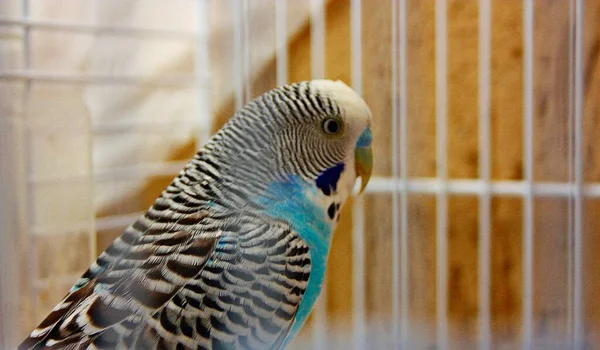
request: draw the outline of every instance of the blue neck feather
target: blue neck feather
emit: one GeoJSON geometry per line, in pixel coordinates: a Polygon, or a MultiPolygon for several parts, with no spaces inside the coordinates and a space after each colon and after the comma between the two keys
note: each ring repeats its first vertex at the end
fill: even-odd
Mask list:
{"type": "Polygon", "coordinates": [[[268,189],[266,195],[259,198],[258,203],[263,206],[266,213],[270,216],[287,221],[292,227],[307,243],[311,251],[316,250],[320,252],[327,252],[331,236],[332,225],[327,220],[325,210],[311,199],[317,197],[318,193],[315,187],[302,180],[298,175],[288,177],[288,182],[280,182],[271,184],[268,189]]]}
{"type": "Polygon", "coordinates": [[[325,277],[327,260],[331,243],[333,225],[327,218],[326,209],[312,200],[320,195],[319,190],[327,196],[337,191],[337,184],[344,169],[344,164],[340,163],[322,173],[316,180],[316,186],[303,180],[298,176],[290,176],[288,181],[283,183],[274,183],[270,185],[265,196],[259,198],[258,203],[263,206],[266,213],[271,216],[289,222],[292,227],[308,244],[311,256],[311,271],[307,288],[298,310],[293,327],[287,339],[286,344],[296,335],[304,324],[314,305],[321,290],[325,277]]]}

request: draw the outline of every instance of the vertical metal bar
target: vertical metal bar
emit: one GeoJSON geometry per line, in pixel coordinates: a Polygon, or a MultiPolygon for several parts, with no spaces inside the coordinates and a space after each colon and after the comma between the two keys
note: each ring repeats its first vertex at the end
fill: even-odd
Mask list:
{"type": "Polygon", "coordinates": [[[288,80],[288,54],[287,21],[287,0],[275,0],[275,14],[276,18],[275,22],[276,26],[276,48],[277,52],[276,65],[276,82],[278,86],[287,84],[288,80]]]}
{"type": "MultiPolygon", "coordinates": [[[[32,84],[32,80],[25,80],[24,85],[23,110],[23,147],[25,158],[24,175],[30,177],[30,166],[28,152],[29,146],[28,141],[29,131],[27,127],[27,120],[29,116],[29,107],[32,84]]],[[[29,282],[32,287],[35,280],[39,277],[38,264],[39,255],[31,235],[31,226],[30,221],[26,217],[22,219],[22,228],[25,233],[26,244],[28,245],[32,256],[28,261],[28,270],[30,274],[29,282]]],[[[25,25],[23,35],[23,70],[27,72],[31,69],[32,57],[31,28],[25,25]]],[[[29,183],[21,195],[23,196],[20,202],[21,209],[20,211],[21,215],[26,215],[26,213],[33,213],[35,214],[29,200],[33,191],[29,183]]],[[[33,316],[36,317],[36,313],[39,308],[39,294],[37,288],[30,288],[31,292],[30,299],[32,303],[33,316]]],[[[30,16],[30,0],[22,0],[22,15],[24,20],[28,20],[30,16]]]]}
{"type": "MultiPolygon", "coordinates": [[[[573,187],[575,182],[574,175],[574,125],[575,113],[574,109],[575,75],[575,28],[576,24],[575,5],[575,1],[571,0],[569,10],[569,88],[568,105],[569,113],[568,136],[568,161],[569,165],[568,172],[569,184],[573,187]]],[[[573,318],[574,304],[573,290],[574,284],[574,200],[574,189],[569,196],[568,201],[568,248],[567,291],[567,335],[571,349],[575,349],[574,328],[574,322],[573,318]]]]}
{"type": "Polygon", "coordinates": [[[94,141],[92,125],[92,117],[88,112],[87,116],[88,120],[86,132],[88,137],[87,141],[88,153],[88,192],[89,196],[88,200],[90,201],[88,214],[89,216],[89,226],[88,230],[89,234],[89,238],[88,247],[90,263],[91,265],[97,258],[98,252],[96,225],[96,210],[94,197],[95,193],[94,159],[93,154],[93,147],[94,141]]]}
{"type": "Polygon", "coordinates": [[[198,110],[196,119],[198,126],[198,141],[203,144],[210,138],[212,126],[212,111],[210,81],[211,81],[210,66],[210,44],[211,22],[209,14],[209,0],[198,0],[197,5],[197,26],[198,38],[196,42],[195,59],[195,68],[198,110]]]}
{"type": "MultiPolygon", "coordinates": [[[[355,199],[353,210],[353,217],[354,221],[353,230],[353,268],[354,272],[353,281],[353,290],[354,294],[353,303],[354,316],[353,335],[353,344],[355,349],[366,349],[366,322],[365,299],[365,286],[366,282],[365,273],[365,247],[364,232],[365,220],[364,195],[355,199]]],[[[353,87],[359,95],[362,95],[362,0],[351,0],[351,7],[350,11],[351,21],[351,63],[352,83],[353,87]]]]}
{"type": "Polygon", "coordinates": [[[398,121],[399,123],[399,102],[398,89],[399,85],[398,60],[398,42],[399,38],[398,27],[398,0],[392,0],[391,46],[391,64],[392,78],[391,80],[392,104],[392,187],[392,267],[391,271],[392,275],[392,343],[395,346],[400,346],[399,338],[400,317],[400,238],[398,178],[399,158],[398,152],[399,148],[398,121]]]}
{"type": "Polygon", "coordinates": [[[234,24],[233,53],[233,70],[234,74],[233,79],[234,83],[236,106],[236,110],[242,108],[245,102],[244,83],[245,70],[243,64],[243,57],[244,53],[243,44],[243,23],[244,19],[242,2],[246,0],[231,0],[230,5],[233,11],[234,24]]]}
{"type": "MultiPolygon", "coordinates": [[[[88,154],[88,189],[90,205],[89,206],[89,218],[90,222],[89,233],[89,241],[88,245],[90,265],[94,263],[98,256],[98,238],[96,222],[95,189],[95,179],[96,181],[94,170],[94,131],[91,111],[86,106],[86,111],[87,121],[86,126],[88,154]]],[[[96,14],[100,13],[99,0],[94,0],[87,6],[91,6],[96,14]]],[[[98,25],[98,17],[97,14],[94,18],[94,25],[98,25]]]]}
{"type": "Polygon", "coordinates": [[[436,205],[437,281],[436,293],[437,313],[437,349],[446,349],[448,344],[448,321],[447,317],[448,297],[448,252],[447,231],[448,227],[447,188],[447,86],[448,82],[447,69],[448,54],[447,49],[447,0],[436,1],[435,19],[436,75],[436,143],[437,176],[440,183],[440,190],[437,195],[436,205]]]}
{"type": "Polygon", "coordinates": [[[362,95],[363,91],[362,60],[362,0],[351,0],[351,54],[352,58],[351,63],[352,85],[359,95],[362,95]]]}
{"type": "Polygon", "coordinates": [[[575,181],[574,244],[574,285],[573,289],[574,297],[574,309],[573,313],[574,321],[574,331],[575,349],[583,348],[584,341],[583,324],[583,215],[583,124],[584,82],[583,51],[584,17],[583,0],[576,0],[576,10],[575,53],[575,98],[574,102],[575,112],[575,181]]]}
{"type": "Polygon", "coordinates": [[[325,75],[325,4],[324,0],[311,0],[311,56],[312,78],[315,79],[323,79],[325,75]]]}
{"type": "Polygon", "coordinates": [[[534,224],[533,171],[534,167],[533,160],[533,148],[534,126],[533,122],[534,114],[533,106],[534,98],[533,84],[534,16],[533,0],[525,0],[524,9],[524,114],[524,128],[523,132],[524,154],[525,179],[526,188],[524,202],[524,214],[523,218],[524,236],[523,235],[524,256],[523,325],[523,349],[531,349],[533,345],[533,268],[534,250],[533,246],[534,240],[534,224]]]}
{"type": "Polygon", "coordinates": [[[252,97],[252,90],[251,59],[250,46],[251,38],[250,40],[251,26],[251,16],[250,5],[249,0],[242,0],[242,5],[243,41],[242,50],[243,54],[242,58],[243,72],[243,79],[244,91],[243,100],[244,104],[250,101],[252,97]]]}
{"type": "Polygon", "coordinates": [[[364,250],[365,244],[364,234],[365,222],[365,214],[364,197],[355,197],[353,209],[353,293],[354,294],[353,301],[354,318],[353,323],[353,344],[355,349],[366,349],[366,321],[365,298],[365,284],[366,282],[364,264],[365,266],[365,254],[364,250]]]}
{"type": "MultiPolygon", "coordinates": [[[[311,0],[311,59],[312,79],[323,79],[325,75],[325,7],[324,0],[311,0]]],[[[314,319],[313,328],[313,349],[327,349],[327,335],[328,331],[327,316],[327,296],[328,290],[326,281],[325,281],[315,309],[313,315],[314,319]]]]}
{"type": "Polygon", "coordinates": [[[479,290],[480,310],[479,317],[480,349],[489,349],[491,340],[490,321],[490,271],[491,265],[490,261],[491,211],[491,124],[490,115],[491,79],[491,0],[480,0],[479,7],[479,127],[479,148],[480,152],[479,161],[479,175],[485,189],[479,199],[479,290]]]}
{"type": "Polygon", "coordinates": [[[401,249],[400,253],[401,279],[401,321],[400,338],[403,345],[407,348],[411,345],[409,337],[410,331],[409,316],[409,279],[408,224],[408,191],[407,187],[408,179],[408,111],[407,76],[408,72],[407,67],[408,34],[407,29],[407,11],[406,0],[400,0],[399,12],[400,22],[400,28],[399,30],[400,38],[399,66],[400,98],[400,173],[401,179],[404,184],[401,194],[401,212],[400,243],[401,249]]]}

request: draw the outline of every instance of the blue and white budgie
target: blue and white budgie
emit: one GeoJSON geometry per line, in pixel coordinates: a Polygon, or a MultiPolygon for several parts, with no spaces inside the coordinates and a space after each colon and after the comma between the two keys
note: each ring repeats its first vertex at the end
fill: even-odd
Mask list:
{"type": "Polygon", "coordinates": [[[321,290],[334,231],[341,208],[352,191],[356,178],[361,177],[362,190],[366,186],[372,169],[371,132],[371,112],[361,97],[341,81],[316,80],[287,85],[270,91],[247,104],[202,148],[147,211],[104,251],[64,298],[21,345],[20,349],[140,348],[145,349],[281,349],[297,334],[309,315],[321,290]]]}

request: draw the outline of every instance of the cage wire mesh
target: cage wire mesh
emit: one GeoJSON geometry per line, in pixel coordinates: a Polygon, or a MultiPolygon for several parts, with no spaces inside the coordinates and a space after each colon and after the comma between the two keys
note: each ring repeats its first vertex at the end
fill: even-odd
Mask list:
{"type": "Polygon", "coordinates": [[[0,2],[0,325],[1,348],[13,348],[45,316],[96,256],[147,207],[206,139],[241,105],[270,88],[292,81],[320,78],[343,79],[363,95],[374,112],[375,174],[364,196],[351,201],[335,235],[326,287],[309,322],[291,348],[557,348],[600,348],[600,266],[597,256],[600,228],[595,217],[600,207],[599,86],[600,0],[543,1],[450,1],[272,0],[74,1],[12,0],[0,2]]]}

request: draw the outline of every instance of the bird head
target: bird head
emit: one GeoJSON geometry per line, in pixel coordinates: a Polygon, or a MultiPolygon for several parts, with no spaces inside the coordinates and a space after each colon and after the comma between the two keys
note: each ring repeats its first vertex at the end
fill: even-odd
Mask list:
{"type": "Polygon", "coordinates": [[[371,128],[371,111],[363,99],[352,88],[340,81],[314,80],[285,85],[274,89],[251,101],[234,116],[216,135],[206,148],[219,155],[226,164],[218,170],[226,172],[233,181],[246,188],[248,193],[254,189],[265,189],[272,184],[282,184],[301,181],[304,187],[312,188],[324,205],[334,202],[338,208],[352,192],[357,179],[361,177],[361,192],[366,187],[372,171],[371,128]]]}
{"type": "Polygon", "coordinates": [[[317,180],[318,187],[323,188],[328,185],[332,190],[346,194],[350,192],[359,177],[362,185],[360,190],[362,194],[368,183],[372,172],[373,158],[372,147],[371,112],[364,100],[352,89],[341,81],[321,80],[315,80],[309,83],[317,96],[328,101],[332,108],[332,112],[322,114],[318,132],[321,134],[322,141],[326,146],[322,148],[329,151],[329,156],[338,152],[342,154],[336,159],[329,158],[330,162],[321,168],[321,172],[317,180]],[[337,185],[335,177],[330,174],[341,170],[337,185]],[[319,183],[322,178],[327,180],[319,183]]]}

